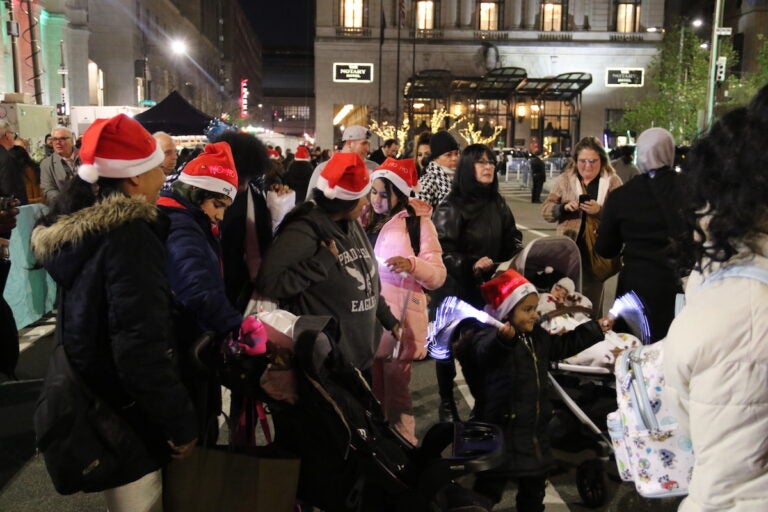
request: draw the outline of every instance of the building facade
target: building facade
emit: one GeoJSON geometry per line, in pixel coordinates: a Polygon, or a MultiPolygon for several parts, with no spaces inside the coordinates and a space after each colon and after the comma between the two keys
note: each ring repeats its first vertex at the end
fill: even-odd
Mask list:
{"type": "Polygon", "coordinates": [[[241,79],[248,79],[252,94],[261,95],[261,47],[255,34],[248,24],[238,2],[227,0],[202,0],[195,2],[180,0],[13,0],[0,4],[0,17],[17,28],[2,33],[3,52],[0,56],[0,92],[24,92],[38,104],[60,106],[60,113],[66,113],[71,106],[143,106],[160,100],[176,89],[196,107],[211,115],[239,111],[241,79]],[[183,41],[184,48],[174,46],[183,41]]]}
{"type": "Polygon", "coordinates": [[[487,133],[501,126],[495,145],[545,147],[552,152],[566,150],[586,134],[604,138],[611,123],[627,106],[645,93],[645,72],[655,54],[665,21],[664,0],[318,0],[315,48],[315,88],[318,143],[325,148],[338,139],[343,124],[366,123],[371,119],[397,124],[407,118],[413,131],[428,127],[432,111],[443,108],[452,116],[462,116],[487,133]]]}

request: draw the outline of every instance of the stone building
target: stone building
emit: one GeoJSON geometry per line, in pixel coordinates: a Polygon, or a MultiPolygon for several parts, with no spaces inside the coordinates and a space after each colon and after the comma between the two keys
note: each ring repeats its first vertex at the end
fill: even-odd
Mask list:
{"type": "Polygon", "coordinates": [[[198,108],[211,115],[238,111],[241,79],[248,79],[252,101],[261,95],[261,47],[236,0],[202,0],[195,2],[176,0],[14,0],[0,3],[0,19],[16,29],[2,33],[3,52],[0,56],[0,92],[23,92],[34,98],[37,104],[72,106],[137,106],[161,100],[172,90],[177,90],[198,108]],[[185,50],[174,52],[174,42],[184,42],[185,50]]]}
{"type": "Polygon", "coordinates": [[[443,108],[453,115],[462,115],[475,122],[476,127],[492,132],[495,125],[504,127],[495,144],[502,146],[543,145],[554,152],[568,149],[583,135],[608,136],[607,127],[630,104],[645,92],[645,72],[655,53],[665,21],[665,0],[317,0],[315,64],[316,125],[318,143],[325,148],[338,140],[342,125],[367,122],[371,118],[392,123],[408,118],[412,127],[424,126],[434,109],[443,108]]]}

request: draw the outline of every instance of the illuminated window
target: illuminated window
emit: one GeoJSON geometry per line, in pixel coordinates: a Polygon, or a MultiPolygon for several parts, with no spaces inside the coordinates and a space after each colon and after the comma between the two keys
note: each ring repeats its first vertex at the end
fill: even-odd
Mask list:
{"type": "Polygon", "coordinates": [[[564,30],[564,18],[567,14],[567,0],[546,0],[541,3],[541,10],[540,14],[541,20],[541,31],[560,31],[564,30]]]}
{"type": "Polygon", "coordinates": [[[639,32],[640,24],[640,8],[641,10],[640,0],[623,0],[616,3],[616,32],[639,32]]]}
{"type": "Polygon", "coordinates": [[[499,14],[500,10],[497,2],[480,2],[479,7],[479,30],[499,30],[499,14]]]}
{"type": "Polygon", "coordinates": [[[430,0],[431,1],[418,1],[416,4],[416,28],[420,30],[429,30],[434,29],[434,24],[435,2],[430,0]]]}
{"type": "Polygon", "coordinates": [[[349,28],[363,28],[364,0],[341,0],[341,26],[349,28]]]}

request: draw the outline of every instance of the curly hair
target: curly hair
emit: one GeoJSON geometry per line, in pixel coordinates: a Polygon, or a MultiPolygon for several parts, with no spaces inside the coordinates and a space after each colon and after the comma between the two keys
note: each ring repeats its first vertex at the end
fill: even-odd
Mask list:
{"type": "Polygon", "coordinates": [[[688,201],[686,212],[689,223],[697,236],[692,248],[696,269],[701,269],[705,259],[715,262],[725,262],[738,252],[741,245],[749,242],[754,235],[768,232],[768,207],[765,202],[768,195],[768,156],[765,151],[768,141],[768,85],[753,98],[748,107],[735,109],[721,118],[705,136],[695,142],[687,158],[686,170],[688,201]]]}

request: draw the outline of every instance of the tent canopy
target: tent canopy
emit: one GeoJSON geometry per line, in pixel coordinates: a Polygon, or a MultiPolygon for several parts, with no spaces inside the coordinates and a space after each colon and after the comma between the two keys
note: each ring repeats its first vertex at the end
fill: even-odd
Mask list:
{"type": "Polygon", "coordinates": [[[133,117],[151,133],[163,131],[171,135],[203,135],[206,129],[213,118],[202,112],[193,106],[176,91],[173,91],[164,99],[155,106],[133,117]]]}

